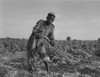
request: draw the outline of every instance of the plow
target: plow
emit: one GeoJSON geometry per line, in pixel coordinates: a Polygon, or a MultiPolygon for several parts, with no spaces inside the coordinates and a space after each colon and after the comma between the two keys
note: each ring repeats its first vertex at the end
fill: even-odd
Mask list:
{"type": "Polygon", "coordinates": [[[64,61],[70,64],[73,64],[72,60],[73,62],[73,60],[69,58],[67,53],[63,51],[56,41],[54,41],[54,46],[53,46],[49,43],[50,41],[48,38],[44,37],[43,37],[45,42],[50,46],[50,49],[51,47],[60,58],[60,60],[64,61]]]}

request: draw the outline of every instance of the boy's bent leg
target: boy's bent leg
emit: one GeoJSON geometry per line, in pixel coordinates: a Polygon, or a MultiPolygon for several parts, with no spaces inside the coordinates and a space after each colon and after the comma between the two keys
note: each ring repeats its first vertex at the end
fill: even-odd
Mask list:
{"type": "Polygon", "coordinates": [[[48,61],[44,61],[44,62],[46,69],[46,70],[49,74],[50,72],[48,61]]]}
{"type": "Polygon", "coordinates": [[[46,68],[47,72],[50,73],[49,65],[48,61],[49,63],[50,59],[46,52],[46,50],[44,46],[43,47],[42,45],[41,50],[39,53],[41,58],[42,58],[46,68]]]}
{"type": "Polygon", "coordinates": [[[43,58],[46,69],[49,74],[50,72],[49,65],[48,61],[49,63],[50,59],[48,56],[46,56],[43,58]]]}

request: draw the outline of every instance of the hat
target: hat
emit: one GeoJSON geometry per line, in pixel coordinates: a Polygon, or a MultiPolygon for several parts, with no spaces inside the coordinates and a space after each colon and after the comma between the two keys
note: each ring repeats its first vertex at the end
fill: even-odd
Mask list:
{"type": "Polygon", "coordinates": [[[55,18],[55,13],[51,12],[49,12],[48,15],[53,15],[55,18]]]}

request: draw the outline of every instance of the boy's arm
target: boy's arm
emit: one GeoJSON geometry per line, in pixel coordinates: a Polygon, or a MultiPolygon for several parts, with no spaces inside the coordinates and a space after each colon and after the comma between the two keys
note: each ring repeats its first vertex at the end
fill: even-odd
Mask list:
{"type": "Polygon", "coordinates": [[[54,30],[55,26],[53,24],[51,30],[51,31],[48,35],[49,40],[50,38],[50,43],[53,47],[54,43],[54,30]]]}
{"type": "Polygon", "coordinates": [[[33,28],[32,33],[33,36],[40,32],[39,29],[41,25],[42,21],[43,20],[39,20],[33,28]]]}

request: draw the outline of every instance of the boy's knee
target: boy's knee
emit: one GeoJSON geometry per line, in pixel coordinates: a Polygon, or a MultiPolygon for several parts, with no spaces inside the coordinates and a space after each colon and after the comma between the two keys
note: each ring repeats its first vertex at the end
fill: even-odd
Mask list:
{"type": "Polygon", "coordinates": [[[45,61],[46,61],[50,62],[50,58],[47,56],[42,59],[45,61]]]}

